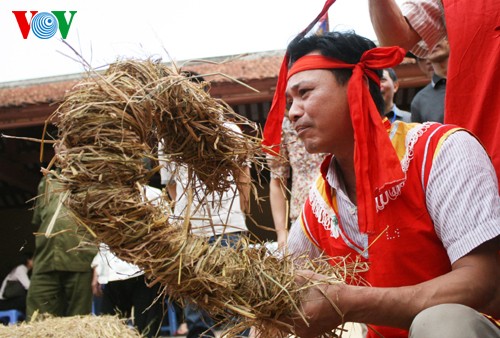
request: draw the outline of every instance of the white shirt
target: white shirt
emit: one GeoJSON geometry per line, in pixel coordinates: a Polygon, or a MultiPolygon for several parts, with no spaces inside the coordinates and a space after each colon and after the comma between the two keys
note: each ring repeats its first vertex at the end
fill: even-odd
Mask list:
{"type": "Polygon", "coordinates": [[[28,274],[28,269],[26,265],[22,264],[23,265],[19,265],[12,270],[4,279],[0,288],[0,299],[4,299],[3,294],[8,281],[19,281],[23,286],[26,290],[28,289],[30,284],[30,280],[28,274]]]}
{"type": "Polygon", "coordinates": [[[103,285],[109,282],[124,280],[142,275],[143,273],[137,266],[126,262],[118,258],[110,251],[108,246],[104,244],[100,244],[99,251],[93,260],[91,266],[96,269],[99,284],[103,285]]]}
{"type": "MultiPolygon", "coordinates": [[[[195,186],[190,186],[186,167],[172,162],[161,161],[163,166],[160,172],[161,176],[161,180],[163,184],[170,184],[175,182],[176,186],[176,201],[173,219],[182,221],[188,217],[190,220],[192,233],[197,235],[210,237],[225,233],[229,233],[247,231],[245,216],[241,209],[239,193],[236,184],[231,184],[230,189],[222,194],[216,193],[205,194],[206,189],[202,182],[196,179],[195,186]],[[192,191],[192,203],[188,207],[189,195],[192,191]]],[[[229,123],[226,125],[241,134],[241,131],[237,125],[229,123]]],[[[233,177],[229,177],[228,181],[234,181],[233,177]]]]}

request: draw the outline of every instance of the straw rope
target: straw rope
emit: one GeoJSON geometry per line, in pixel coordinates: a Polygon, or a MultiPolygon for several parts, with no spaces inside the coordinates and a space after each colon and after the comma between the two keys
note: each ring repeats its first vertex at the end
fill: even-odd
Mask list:
{"type": "MultiPolygon", "coordinates": [[[[60,150],[56,161],[60,170],[52,172],[69,193],[65,202],[80,225],[86,228],[95,238],[96,243],[105,242],[119,258],[140,266],[152,283],[161,283],[163,293],[178,300],[189,299],[214,316],[229,321],[235,316],[241,318],[237,325],[227,330],[226,336],[233,337],[244,328],[255,326],[262,332],[262,337],[284,337],[294,330],[278,320],[280,316],[301,313],[300,299],[303,289],[311,286],[312,281],[299,288],[294,282],[294,265],[290,256],[278,257],[269,254],[264,246],[248,247],[249,239],[245,238],[235,247],[222,247],[219,242],[209,246],[207,239],[191,235],[188,230],[189,217],[175,221],[171,217],[171,205],[166,197],[153,203],[144,199],[142,188],[160,168],[157,164],[151,171],[144,167],[142,158],[147,157],[158,163],[158,142],[163,141],[165,155],[169,160],[187,167],[193,182],[197,176],[205,186],[203,194],[226,191],[233,182],[229,178],[236,175],[248,160],[261,169],[263,162],[259,137],[238,133],[225,125],[229,119],[251,134],[258,135],[258,129],[255,124],[236,114],[227,105],[211,97],[203,88],[208,83],[197,84],[187,78],[176,69],[156,61],[125,60],[112,64],[104,75],[89,73],[89,77],[73,88],[52,117],[59,129],[60,150]]],[[[330,275],[332,283],[342,283],[354,268],[345,266],[333,269],[322,262],[311,262],[304,258],[300,268],[312,269],[330,275]]]]}

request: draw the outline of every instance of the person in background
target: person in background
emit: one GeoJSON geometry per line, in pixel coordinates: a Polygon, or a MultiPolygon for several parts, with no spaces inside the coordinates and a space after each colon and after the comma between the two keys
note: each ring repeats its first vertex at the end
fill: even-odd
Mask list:
{"type": "Polygon", "coordinates": [[[67,209],[61,204],[62,185],[50,174],[41,179],[38,189],[38,193],[32,223],[39,226],[38,233],[35,240],[35,247],[33,269],[30,286],[27,297],[27,317],[29,321],[36,310],[41,314],[49,314],[60,317],[90,314],[92,309],[92,290],[91,286],[93,274],[91,263],[97,252],[95,247],[79,247],[81,242],[90,242],[90,238],[84,239],[89,235],[85,229],[79,227],[69,214],[67,209]],[[56,216],[55,222],[51,223],[55,214],[56,216]]]}
{"type": "MultiPolygon", "coordinates": [[[[219,243],[219,245],[233,247],[238,243],[242,235],[246,235],[248,231],[246,224],[246,215],[249,211],[250,205],[250,190],[251,174],[249,165],[243,166],[240,171],[232,174],[227,180],[234,182],[228,190],[222,194],[215,192],[205,195],[206,187],[197,177],[192,183],[189,177],[187,167],[168,160],[168,154],[163,154],[163,146],[160,141],[159,148],[161,184],[166,186],[167,191],[174,205],[174,218],[190,218],[190,234],[207,238],[209,244],[219,243]],[[189,199],[189,191],[193,192],[193,200],[189,199]],[[188,215],[187,210],[191,211],[188,215]]],[[[215,337],[214,329],[216,324],[214,319],[205,311],[192,302],[186,301],[184,308],[184,318],[187,325],[187,338],[210,337],[215,337]]],[[[181,74],[207,91],[207,84],[204,78],[195,72],[187,71],[182,71],[181,74]]],[[[236,133],[241,134],[241,129],[234,123],[228,121],[223,125],[236,133]]],[[[248,336],[248,332],[243,332],[241,336],[248,336]]]]}
{"type": "MultiPolygon", "coordinates": [[[[167,160],[162,162],[163,166],[161,170],[161,182],[166,185],[171,198],[175,202],[174,217],[179,218],[190,217],[191,233],[197,236],[207,237],[209,244],[213,244],[222,238],[219,245],[228,246],[234,246],[239,240],[241,235],[246,234],[248,230],[246,225],[245,214],[247,210],[250,185],[248,183],[250,179],[250,167],[243,167],[240,173],[235,173],[239,177],[227,178],[240,184],[232,184],[230,189],[222,194],[215,192],[208,195],[204,195],[205,188],[199,179],[192,186],[188,178],[187,169],[167,160]],[[187,191],[194,188],[192,204],[188,207],[189,199],[187,191]],[[192,211],[191,215],[185,214],[188,209],[192,211]]],[[[211,316],[191,302],[186,302],[184,309],[184,316],[188,329],[187,338],[208,337],[215,337],[214,327],[216,323],[211,316]]],[[[241,131],[235,124],[228,123],[228,127],[241,134],[241,131]]]]}
{"type": "Polygon", "coordinates": [[[293,224],[300,214],[301,208],[307,197],[309,191],[310,185],[319,173],[319,166],[324,156],[323,154],[311,154],[306,151],[302,142],[293,128],[289,119],[285,116],[282,127],[282,138],[279,157],[267,154],[268,164],[271,176],[270,185],[270,202],[274,225],[277,235],[278,247],[283,248],[287,243],[289,224],[293,224]],[[287,187],[289,178],[291,178],[291,189],[289,195],[287,187]],[[290,202],[288,202],[288,194],[290,202]]]}
{"type": "Polygon", "coordinates": [[[392,123],[396,121],[411,122],[411,114],[407,111],[402,110],[398,108],[394,102],[394,96],[399,88],[399,82],[397,76],[393,68],[388,68],[383,70],[383,74],[380,83],[381,92],[384,100],[384,114],[389,120],[392,123]]]}
{"type": "Polygon", "coordinates": [[[104,245],[102,245],[92,264],[95,269],[95,276],[92,284],[94,295],[98,297],[102,296],[100,314],[118,315],[123,318],[132,318],[132,309],[134,309],[133,324],[144,337],[156,337],[162,322],[162,309],[161,298],[157,300],[159,285],[149,287],[142,271],[136,266],[123,261],[117,257],[104,245]]]}
{"type": "MultiPolygon", "coordinates": [[[[146,337],[156,337],[159,332],[162,321],[163,306],[161,303],[162,298],[158,298],[160,285],[149,286],[142,270],[135,265],[124,261],[111,252],[108,246],[103,243],[99,247],[99,251],[92,263],[94,270],[94,274],[92,285],[94,296],[98,297],[102,297],[100,309],[101,314],[118,315],[124,318],[131,318],[133,308],[133,323],[139,332],[146,337]]],[[[144,199],[155,205],[159,205],[158,201],[162,198],[162,190],[146,185],[143,192],[144,199]]],[[[145,160],[146,167],[150,168],[150,162],[145,160]]]]}
{"type": "Polygon", "coordinates": [[[10,271],[3,281],[0,288],[0,310],[9,310],[14,309],[18,310],[24,314],[26,311],[26,297],[30,284],[30,279],[29,274],[33,266],[33,255],[30,253],[23,254],[24,260],[23,264],[18,265],[10,271]]]}
{"type": "Polygon", "coordinates": [[[411,115],[412,122],[418,122],[420,123],[430,121],[444,123],[444,109],[446,86],[447,67],[449,55],[449,45],[446,37],[440,41],[429,55],[427,59],[418,59],[419,65],[422,63],[430,64],[432,71],[431,76],[431,82],[416,94],[411,103],[411,115]]]}
{"type": "MultiPolygon", "coordinates": [[[[288,249],[291,255],[309,255],[310,259],[326,255],[331,265],[366,262],[370,269],[347,279],[347,283],[330,284],[330,277],[309,271],[298,271],[296,281],[299,285],[307,279],[315,283],[303,293],[300,306],[304,317],[295,315],[281,319],[294,327],[297,335],[304,338],[316,337],[335,328],[345,321],[369,324],[368,337],[411,337],[500,338],[500,261],[498,255],[500,243],[500,199],[495,172],[490,159],[479,141],[466,130],[451,125],[390,123],[381,119],[384,111],[378,81],[381,75],[380,70],[400,63],[406,52],[400,47],[377,48],[372,41],[350,32],[332,32],[319,37],[295,38],[287,47],[288,71],[276,87],[285,89],[276,94],[274,107],[283,107],[280,103],[288,99],[290,120],[309,153],[330,153],[321,166],[321,175],[313,186],[299,219],[290,230],[288,249]]],[[[281,131],[270,130],[270,140],[281,131]]],[[[285,111],[271,110],[270,115],[281,114],[285,111]]]]}
{"type": "Polygon", "coordinates": [[[429,81],[432,79],[432,75],[434,74],[434,70],[431,62],[426,58],[424,58],[418,57],[409,52],[409,56],[413,57],[416,61],[417,64],[419,68],[425,76],[429,81]]]}

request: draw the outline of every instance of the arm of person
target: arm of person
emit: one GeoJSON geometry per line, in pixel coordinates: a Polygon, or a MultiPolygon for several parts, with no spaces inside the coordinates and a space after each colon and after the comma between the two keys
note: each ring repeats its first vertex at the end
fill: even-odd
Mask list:
{"type": "Polygon", "coordinates": [[[177,198],[177,192],[176,190],[177,184],[174,180],[167,182],[167,192],[169,195],[171,199],[171,200],[175,202],[177,198]]]}
{"type": "Polygon", "coordinates": [[[26,290],[29,288],[30,284],[30,279],[28,273],[28,268],[24,265],[20,266],[16,269],[19,272],[17,276],[18,281],[21,283],[26,290]]]}
{"type": "Polygon", "coordinates": [[[270,183],[270,202],[272,215],[277,236],[278,246],[280,249],[286,245],[288,236],[287,215],[287,209],[286,187],[284,178],[271,178],[270,183]]]}
{"type": "Polygon", "coordinates": [[[102,290],[101,285],[99,282],[99,276],[107,273],[106,271],[108,267],[109,263],[105,262],[103,256],[103,252],[108,249],[103,243],[99,247],[99,251],[94,258],[91,263],[92,271],[93,269],[93,274],[91,284],[92,292],[94,296],[98,297],[102,297],[102,290]]]}
{"type": "Polygon", "coordinates": [[[97,297],[102,297],[102,289],[100,284],[98,280],[98,276],[97,267],[94,267],[93,270],[93,276],[91,284],[92,290],[93,295],[97,297]]]}
{"type": "Polygon", "coordinates": [[[246,214],[250,212],[250,204],[251,182],[251,178],[250,167],[245,165],[240,173],[238,173],[237,180],[237,184],[238,190],[240,197],[240,207],[242,212],[246,214]]]}
{"type": "MultiPolygon", "coordinates": [[[[318,288],[311,288],[306,296],[305,308],[310,314],[312,325],[308,329],[318,330],[307,334],[304,322],[296,321],[297,333],[304,333],[304,337],[312,337],[315,333],[336,327],[342,320],[342,316],[332,307],[332,303],[339,307],[345,321],[350,321],[404,328],[408,328],[415,316],[421,311],[434,305],[449,303],[463,304],[496,317],[500,317],[500,261],[499,257],[500,243],[499,218],[500,202],[495,172],[488,156],[478,141],[467,132],[459,131],[447,136],[434,160],[426,191],[427,207],[434,223],[436,232],[447,251],[451,264],[451,272],[416,285],[388,288],[320,284],[318,288]],[[329,318],[330,325],[325,324],[325,318],[329,318]]],[[[326,278],[306,271],[307,278],[321,279],[326,278]]],[[[299,284],[304,281],[303,277],[298,279],[299,284]]],[[[404,273],[403,266],[400,273],[404,273]]]]}
{"type": "Polygon", "coordinates": [[[407,21],[395,0],[369,0],[369,10],[370,16],[374,30],[381,46],[399,46],[407,50],[411,49],[416,44],[422,39],[419,35],[407,21]]]}
{"type": "MultiPolygon", "coordinates": [[[[333,329],[343,322],[348,321],[396,327],[408,329],[416,315],[425,309],[438,304],[451,303],[463,304],[483,312],[498,316],[498,305],[500,277],[500,263],[498,257],[498,251],[500,247],[500,236],[485,243],[455,262],[452,267],[452,271],[444,275],[417,285],[392,288],[381,288],[345,285],[334,285],[322,284],[312,287],[308,290],[302,303],[305,315],[309,320],[309,327],[302,320],[288,321],[293,322],[298,335],[304,338],[317,336],[322,333],[333,329]]],[[[297,283],[302,283],[307,279],[321,280],[328,277],[316,274],[311,271],[300,271],[297,283]]]]}

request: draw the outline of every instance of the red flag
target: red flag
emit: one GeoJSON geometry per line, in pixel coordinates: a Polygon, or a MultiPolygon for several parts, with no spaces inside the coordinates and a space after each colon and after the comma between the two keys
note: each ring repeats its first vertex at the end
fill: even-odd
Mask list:
{"type": "Polygon", "coordinates": [[[328,12],[325,12],[312,27],[312,28],[309,29],[305,35],[305,36],[320,35],[321,35],[329,31],[329,23],[328,12]]]}
{"type": "Polygon", "coordinates": [[[325,32],[329,32],[329,23],[328,12],[326,12],[320,19],[317,24],[315,32],[316,35],[321,35],[325,33],[325,32]]]}
{"type": "MultiPolygon", "coordinates": [[[[262,143],[266,152],[275,155],[279,153],[279,147],[281,140],[281,131],[282,123],[286,106],[286,101],[284,96],[287,80],[287,72],[289,56],[286,52],[281,65],[281,66],[278,78],[277,86],[266,122],[264,127],[262,143]]],[[[299,35],[303,37],[315,27],[319,21],[324,17],[328,18],[327,11],[336,0],[326,0],[323,8],[317,16],[299,35]]]]}

